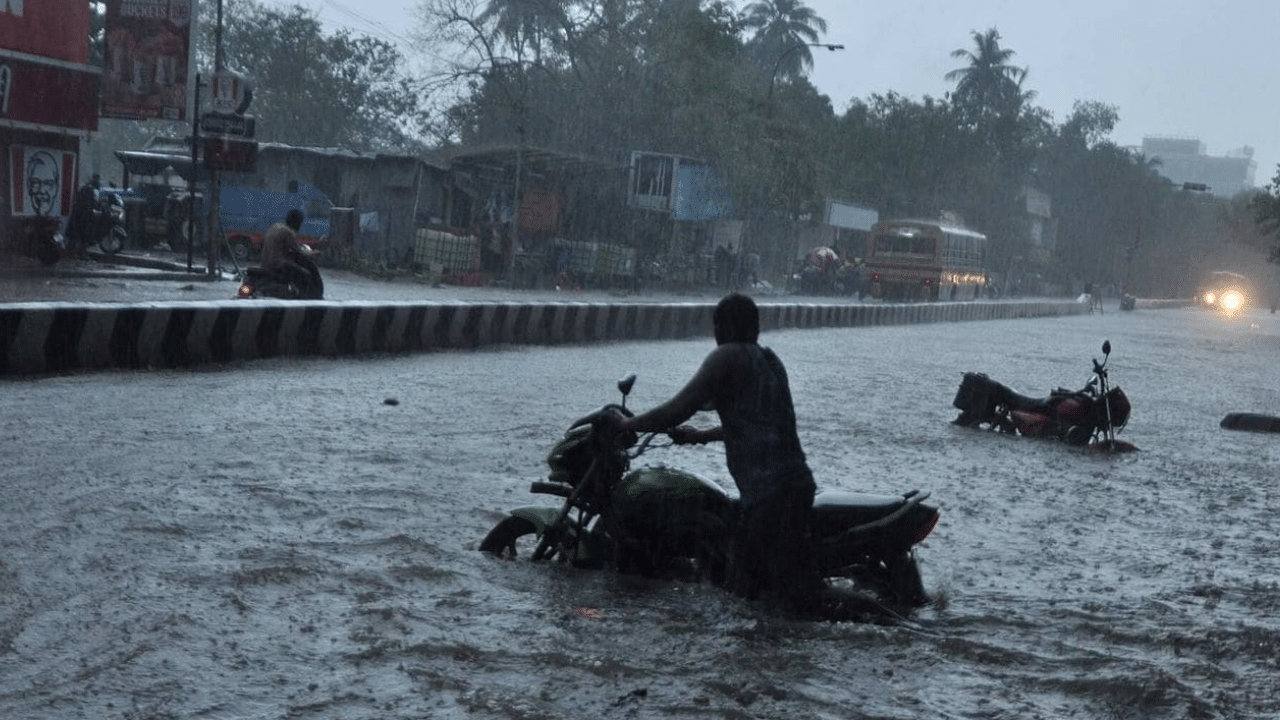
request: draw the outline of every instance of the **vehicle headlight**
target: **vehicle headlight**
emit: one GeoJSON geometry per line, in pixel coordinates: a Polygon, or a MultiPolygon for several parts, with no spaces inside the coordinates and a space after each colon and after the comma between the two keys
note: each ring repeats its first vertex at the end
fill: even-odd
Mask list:
{"type": "Polygon", "coordinates": [[[1207,305],[1213,305],[1216,299],[1214,293],[1210,292],[1206,292],[1204,296],[1204,303],[1207,305]]]}
{"type": "Polygon", "coordinates": [[[1245,298],[1240,291],[1232,290],[1225,293],[1221,300],[1221,306],[1224,311],[1233,312],[1241,309],[1244,304],[1245,298]]]}

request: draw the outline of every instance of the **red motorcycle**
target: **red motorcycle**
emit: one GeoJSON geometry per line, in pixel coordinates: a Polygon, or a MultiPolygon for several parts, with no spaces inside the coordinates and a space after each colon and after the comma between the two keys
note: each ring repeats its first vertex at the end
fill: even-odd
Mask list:
{"type": "Polygon", "coordinates": [[[1093,375],[1082,390],[1055,389],[1048,397],[1034,398],[1023,395],[981,373],[965,373],[952,404],[962,412],[953,422],[960,426],[1055,440],[1097,451],[1124,452],[1137,450],[1133,444],[1115,439],[1116,433],[1126,425],[1132,407],[1122,388],[1110,386],[1106,365],[1111,349],[1109,340],[1102,345],[1103,361],[1093,360],[1093,375]]]}

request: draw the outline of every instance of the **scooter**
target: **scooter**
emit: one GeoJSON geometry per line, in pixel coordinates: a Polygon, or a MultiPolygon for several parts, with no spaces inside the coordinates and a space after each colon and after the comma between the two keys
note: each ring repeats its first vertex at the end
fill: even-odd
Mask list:
{"type": "Polygon", "coordinates": [[[1082,390],[1055,389],[1048,397],[1034,398],[1023,395],[981,373],[965,372],[952,404],[962,412],[952,423],[962,426],[1030,437],[1051,439],[1103,452],[1126,452],[1138,449],[1134,444],[1116,439],[1116,434],[1127,424],[1132,406],[1121,388],[1110,385],[1106,365],[1112,347],[1108,339],[1102,344],[1103,362],[1093,359],[1093,374],[1082,390]]]}
{"type": "Polygon", "coordinates": [[[125,228],[125,211],[122,199],[116,193],[106,193],[98,202],[92,213],[90,243],[95,240],[101,251],[108,255],[113,255],[122,250],[128,239],[128,234],[125,228]]]}
{"type": "MultiPolygon", "coordinates": [[[[106,255],[114,255],[122,249],[128,240],[128,236],[124,223],[125,213],[122,200],[115,194],[107,193],[97,201],[95,206],[90,212],[87,231],[88,237],[83,240],[85,247],[95,245],[106,255]]],[[[62,259],[70,257],[78,249],[68,237],[66,233],[52,227],[39,231],[35,251],[37,259],[45,266],[53,265],[62,259]]]]}
{"type": "MultiPolygon", "coordinates": [[[[559,507],[532,506],[513,509],[484,537],[479,550],[512,559],[527,551],[534,562],[557,560],[582,568],[606,568],[652,576],[677,576],[725,586],[734,529],[739,513],[739,501],[720,486],[696,474],[665,466],[631,467],[631,463],[652,448],[672,445],[653,443],[658,433],[609,437],[602,431],[601,418],[612,411],[630,415],[624,403],[637,377],[633,373],[617,382],[623,404],[609,404],[575,422],[546,458],[551,470],[546,480],[532,482],[530,492],[564,498],[559,507]]],[[[928,602],[913,549],[931,533],[939,519],[939,509],[925,502],[929,494],[913,491],[900,495],[876,495],[837,491],[820,492],[814,499],[812,525],[818,569],[829,582],[847,582],[891,608],[908,611],[928,602]]]]}
{"type": "Polygon", "coordinates": [[[323,282],[317,266],[310,259],[300,258],[297,262],[310,273],[313,279],[310,292],[279,273],[257,267],[246,267],[242,272],[236,295],[237,299],[269,298],[299,300],[323,298],[323,282]]]}

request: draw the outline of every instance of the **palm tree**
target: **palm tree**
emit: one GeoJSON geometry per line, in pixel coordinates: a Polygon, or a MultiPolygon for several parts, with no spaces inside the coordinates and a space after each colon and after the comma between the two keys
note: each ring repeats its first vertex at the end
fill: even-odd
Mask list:
{"type": "Polygon", "coordinates": [[[976,110],[981,114],[1005,114],[1010,107],[1020,106],[1022,100],[1029,99],[1029,95],[1022,91],[1021,84],[1028,71],[1010,64],[1009,60],[1015,55],[1014,51],[999,47],[1000,34],[994,27],[983,33],[971,31],[975,46],[975,50],[957,49],[951,53],[951,57],[966,59],[969,66],[950,71],[943,78],[957,83],[954,97],[957,103],[976,110]]]}
{"type": "Polygon", "coordinates": [[[744,28],[756,30],[748,44],[762,69],[768,71],[777,63],[776,76],[787,78],[797,78],[813,66],[813,59],[808,43],[818,43],[819,35],[827,33],[827,22],[798,0],[758,0],[745,7],[741,20],[744,28]]]}
{"type": "Polygon", "coordinates": [[[481,24],[494,20],[496,30],[522,57],[527,50],[532,54],[534,63],[540,62],[543,50],[556,43],[558,33],[562,32],[567,25],[563,0],[489,0],[484,10],[476,19],[481,24]]]}

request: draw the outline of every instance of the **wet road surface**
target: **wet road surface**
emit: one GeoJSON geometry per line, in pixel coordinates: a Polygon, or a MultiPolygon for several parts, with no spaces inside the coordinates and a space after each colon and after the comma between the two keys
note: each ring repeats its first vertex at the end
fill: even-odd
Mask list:
{"type": "MultiPolygon", "coordinates": [[[[677,390],[709,348],[707,340],[417,355],[359,360],[264,361],[199,372],[126,372],[3,382],[0,427],[5,499],[0,508],[0,716],[33,720],[75,717],[139,720],[188,718],[1271,718],[1280,714],[1280,561],[1276,561],[1280,436],[1221,430],[1217,421],[1231,411],[1280,412],[1274,360],[1280,350],[1280,322],[1258,311],[1230,323],[1197,310],[1164,310],[1049,319],[779,332],[762,337],[788,364],[805,448],[821,487],[894,493],[917,487],[932,491],[944,519],[918,552],[926,586],[938,600],[901,627],[782,620],[711,587],[494,559],[475,551],[480,538],[512,507],[551,502],[526,492],[546,472],[545,453],[573,419],[617,397],[612,383],[630,370],[640,374],[629,406],[646,409],[677,390]],[[951,402],[962,371],[982,371],[1030,395],[1083,384],[1104,338],[1112,341],[1111,378],[1133,400],[1133,417],[1122,435],[1142,452],[1115,458],[1087,456],[1065,446],[957,429],[951,402]]],[[[645,459],[693,470],[730,486],[717,448],[655,450],[645,459]]]]}

